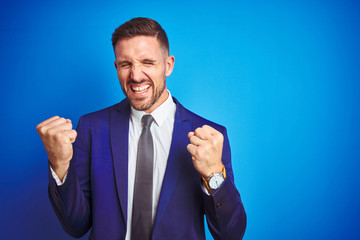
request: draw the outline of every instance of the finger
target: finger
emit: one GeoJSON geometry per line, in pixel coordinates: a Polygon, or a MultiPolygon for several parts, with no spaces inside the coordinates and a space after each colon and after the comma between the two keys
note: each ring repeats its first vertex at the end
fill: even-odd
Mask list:
{"type": "Polygon", "coordinates": [[[192,136],[190,139],[191,144],[198,146],[199,146],[205,143],[205,140],[203,140],[196,136],[192,136]]]}
{"type": "Polygon", "coordinates": [[[208,139],[212,140],[210,141],[220,142],[222,143],[224,139],[224,137],[222,133],[211,127],[207,125],[202,126],[208,131],[209,131],[212,137],[208,139]]]}
{"type": "Polygon", "coordinates": [[[72,126],[73,127],[71,123],[67,123],[65,122],[54,126],[49,129],[48,128],[48,133],[51,134],[53,134],[60,131],[71,130],[72,130],[72,126]]]}
{"type": "Polygon", "coordinates": [[[196,153],[197,147],[196,146],[192,144],[188,144],[187,147],[187,149],[192,156],[194,156],[196,153]]]}
{"type": "Polygon", "coordinates": [[[52,121],[57,119],[61,117],[58,116],[54,116],[40,123],[36,126],[36,129],[38,129],[52,121]]]}
{"type": "Polygon", "coordinates": [[[77,135],[77,132],[74,130],[65,130],[64,133],[67,137],[66,141],[64,142],[69,143],[74,143],[76,139],[77,135]]]}
{"type": "Polygon", "coordinates": [[[207,130],[202,127],[201,128],[197,128],[195,131],[195,136],[199,137],[201,139],[205,140],[210,139],[208,138],[212,136],[211,135],[207,130]]]}
{"type": "Polygon", "coordinates": [[[191,137],[195,135],[194,132],[189,132],[188,135],[189,140],[191,137]]]}
{"type": "Polygon", "coordinates": [[[77,131],[75,130],[66,130],[65,129],[64,134],[70,138],[76,138],[77,136],[77,131]]]}
{"type": "Polygon", "coordinates": [[[212,135],[215,135],[221,133],[212,127],[208,125],[203,125],[203,127],[202,127],[204,130],[212,135]]]}
{"type": "MultiPolygon", "coordinates": [[[[46,135],[50,129],[56,126],[67,122],[66,121],[64,118],[59,118],[54,120],[50,122],[49,122],[45,125],[39,128],[38,131],[41,137],[41,135],[46,135]]],[[[51,130],[52,133],[55,130],[51,130]]]]}
{"type": "Polygon", "coordinates": [[[59,118],[54,120],[45,125],[44,127],[49,128],[54,127],[52,126],[56,126],[60,124],[66,123],[66,119],[62,117],[59,118]]]}

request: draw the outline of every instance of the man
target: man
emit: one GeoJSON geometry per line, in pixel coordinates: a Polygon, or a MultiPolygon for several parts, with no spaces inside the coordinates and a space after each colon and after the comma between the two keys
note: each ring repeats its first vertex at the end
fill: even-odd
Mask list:
{"type": "Polygon", "coordinates": [[[142,18],[135,18],[118,27],[113,34],[112,41],[116,59],[114,63],[119,81],[126,98],[119,103],[107,108],[81,117],[75,132],[70,120],[55,116],[37,125],[37,129],[49,157],[49,197],[54,210],[66,232],[75,237],[83,236],[91,227],[90,239],[205,239],[204,226],[204,213],[210,230],[215,239],[242,239],[246,224],[246,215],[238,192],[234,184],[229,144],[225,128],[202,118],[184,108],[170,93],[166,87],[166,77],[170,76],[174,66],[174,56],[169,55],[169,44],[166,34],[159,24],[152,19],[142,18]]]}

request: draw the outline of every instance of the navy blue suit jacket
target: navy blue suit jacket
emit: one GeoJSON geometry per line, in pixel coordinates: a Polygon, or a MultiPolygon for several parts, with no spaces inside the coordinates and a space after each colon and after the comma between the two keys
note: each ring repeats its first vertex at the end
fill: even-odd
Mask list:
{"type": "MultiPolygon", "coordinates": [[[[246,215],[238,192],[234,184],[229,143],[225,128],[198,116],[186,109],[174,98],[176,105],[176,111],[172,141],[159,201],[153,231],[153,239],[205,239],[204,222],[205,213],[210,231],[215,239],[242,239],[246,225],[246,215]],[[222,160],[227,172],[227,177],[222,186],[209,196],[202,191],[200,174],[194,168],[191,156],[187,150],[187,144],[189,144],[188,133],[206,124],[212,126],[224,135],[224,142],[222,160]]],[[[65,183],[58,187],[50,173],[49,192],[49,197],[56,214],[66,232],[75,237],[83,236],[91,227],[90,239],[125,239],[127,219],[128,157],[128,137],[130,106],[126,98],[120,103],[99,111],[88,114],[80,118],[77,128],[78,136],[74,145],[74,152],[65,183]]]]}

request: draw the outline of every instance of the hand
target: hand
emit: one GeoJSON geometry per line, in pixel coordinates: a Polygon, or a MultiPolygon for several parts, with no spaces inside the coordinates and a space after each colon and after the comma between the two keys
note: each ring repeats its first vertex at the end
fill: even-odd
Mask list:
{"type": "Polygon", "coordinates": [[[72,125],[71,120],[55,116],[48,119],[39,124],[38,124],[36,128],[46,150],[49,160],[51,166],[61,181],[67,172],[71,158],[72,160],[73,152],[72,144],[75,140],[77,135],[76,131],[72,129],[72,125]]]}
{"type": "Polygon", "coordinates": [[[223,142],[224,139],[222,134],[213,128],[205,124],[204,126],[195,130],[195,132],[189,132],[188,136],[190,140],[190,144],[186,145],[188,150],[192,156],[193,163],[195,168],[200,174],[202,177],[206,178],[210,177],[214,173],[219,173],[223,170],[223,165],[221,160],[222,156],[223,142]]]}

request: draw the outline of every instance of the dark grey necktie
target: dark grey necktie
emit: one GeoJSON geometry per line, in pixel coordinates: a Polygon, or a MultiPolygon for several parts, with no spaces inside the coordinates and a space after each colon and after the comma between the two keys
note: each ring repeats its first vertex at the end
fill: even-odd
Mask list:
{"type": "Polygon", "coordinates": [[[139,139],[138,146],[135,180],[134,186],[133,205],[131,232],[131,240],[147,240],[151,239],[152,231],[152,201],[153,179],[153,160],[154,152],[153,141],[150,129],[151,124],[154,120],[151,115],[145,115],[142,117],[143,129],[139,139]]]}

